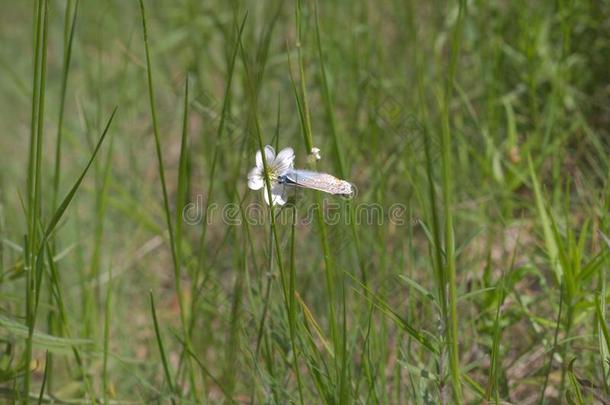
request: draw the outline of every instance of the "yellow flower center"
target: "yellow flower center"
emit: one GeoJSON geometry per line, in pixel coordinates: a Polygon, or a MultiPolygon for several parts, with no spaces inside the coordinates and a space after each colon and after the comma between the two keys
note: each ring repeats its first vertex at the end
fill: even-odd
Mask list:
{"type": "Polygon", "coordinates": [[[270,182],[274,182],[277,181],[278,175],[277,170],[276,172],[275,168],[268,166],[267,169],[267,175],[269,179],[270,182]]]}

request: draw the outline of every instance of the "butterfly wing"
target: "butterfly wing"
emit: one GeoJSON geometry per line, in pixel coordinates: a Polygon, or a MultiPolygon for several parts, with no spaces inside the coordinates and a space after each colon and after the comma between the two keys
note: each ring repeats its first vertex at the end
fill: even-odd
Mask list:
{"type": "Polygon", "coordinates": [[[353,187],[349,182],[337,178],[329,174],[303,170],[294,170],[285,175],[288,182],[297,186],[316,190],[336,195],[351,195],[353,192],[353,187]]]}

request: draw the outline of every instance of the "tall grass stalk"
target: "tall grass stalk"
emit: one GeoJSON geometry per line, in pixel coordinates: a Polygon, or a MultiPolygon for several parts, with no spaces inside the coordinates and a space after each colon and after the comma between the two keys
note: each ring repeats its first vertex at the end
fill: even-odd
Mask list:
{"type": "MultiPolygon", "coordinates": [[[[26,341],[26,359],[31,362],[33,337],[37,313],[38,311],[45,254],[49,240],[62,217],[73,199],[90,167],[93,163],[108,133],[111,124],[116,112],[116,107],[111,115],[101,136],[87,164],[76,181],[59,206],[44,229],[41,239],[40,245],[37,249],[33,260],[34,266],[31,277],[32,279],[32,292],[28,302],[29,310],[27,318],[28,334],[26,341]]],[[[25,376],[25,393],[29,394],[30,375],[29,366],[25,376]]],[[[25,362],[29,365],[31,363],[25,362]]]]}
{"type": "Polygon", "coordinates": [[[72,58],[72,50],[78,12],[79,0],[75,0],[73,5],[73,0],[68,0],[66,7],[64,19],[64,49],[62,75],[60,99],[59,104],[59,112],[57,128],[57,132],[55,154],[55,163],[53,179],[53,189],[52,206],[54,210],[56,207],[59,189],[61,168],[63,128],[68,80],[72,58]],[[70,12],[72,16],[70,19],[70,12]]]}
{"type": "Polygon", "coordinates": [[[35,196],[37,149],[38,142],[37,137],[38,133],[37,128],[39,109],[39,102],[41,89],[39,84],[41,73],[46,76],[46,65],[41,66],[41,58],[42,48],[46,46],[45,42],[46,38],[42,33],[46,28],[46,11],[48,8],[45,0],[37,0],[35,11],[36,9],[34,48],[34,62],[32,84],[32,94],[31,115],[27,185],[28,197],[27,219],[29,244],[34,244],[35,220],[35,196]],[[45,16],[43,20],[43,10],[45,10],[45,16]]]}
{"type": "Polygon", "coordinates": [[[414,1],[325,2],[314,0],[255,2],[144,0],[98,4],[76,0],[0,2],[0,94],[0,198],[0,403],[131,403],[149,401],[173,403],[460,403],[602,402],[610,395],[608,311],[610,196],[606,74],[610,6],[602,2],[505,2],[457,0],[446,7],[429,7],[414,1]],[[303,189],[286,205],[266,206],[260,194],[272,199],[273,178],[260,179],[264,190],[252,192],[246,179],[253,155],[267,146],[295,148],[295,168],[326,172],[355,184],[359,193],[352,200],[303,189]],[[121,106],[120,118],[106,110],[109,99],[121,106]],[[318,162],[310,152],[315,146],[322,150],[318,162]]]}
{"type": "MultiPolygon", "coordinates": [[[[182,289],[180,264],[176,244],[176,240],[173,227],[167,189],[160,137],[157,118],[155,97],[152,74],[149,46],[146,15],[143,0],[139,0],[145,49],[146,61],[147,80],[150,106],[158,167],[158,171],[161,182],[162,193],[163,197],[163,205],[168,233],[173,267],[174,271],[174,280],[177,298],[179,304],[180,318],[184,340],[188,349],[191,348],[190,336],[184,299],[184,293],[182,289]]],[[[191,386],[195,388],[195,378],[191,361],[189,356],[188,360],[189,364],[188,369],[191,386]]]]}
{"type": "MultiPolygon", "coordinates": [[[[316,218],[324,260],[324,266],[328,303],[328,313],[331,338],[333,343],[333,351],[337,354],[334,358],[336,383],[339,388],[336,400],[340,403],[346,403],[348,395],[346,358],[347,354],[345,335],[345,322],[342,322],[342,330],[340,335],[336,314],[336,284],[338,280],[332,261],[327,229],[325,221],[321,196],[316,192],[315,200],[317,205],[316,218]]],[[[302,5],[301,0],[296,0],[295,15],[297,34],[297,62],[300,86],[298,92],[291,74],[292,84],[300,120],[303,137],[307,151],[311,153],[313,146],[312,128],[308,98],[303,54],[302,5]]],[[[341,297],[344,301],[343,283],[340,283],[341,297]]],[[[316,166],[314,161],[311,165],[316,166]]]]}
{"type": "Polygon", "coordinates": [[[173,405],[175,405],[176,401],[174,397],[177,393],[173,382],[172,375],[169,363],[167,357],[164,343],[161,334],[157,316],[153,293],[150,290],[149,294],[151,315],[152,317],[156,340],[163,368],[165,379],[169,389],[171,395],[170,399],[173,405]]]}
{"type": "Polygon", "coordinates": [[[109,395],[110,385],[108,371],[108,360],[110,348],[110,329],[111,315],[113,300],[112,292],[113,288],[112,270],[110,267],[109,272],[109,280],[107,286],[105,301],[103,341],[102,375],[102,394],[101,394],[104,405],[108,405],[109,401],[109,395]]]}
{"type": "MultiPolygon", "coordinates": [[[[48,5],[40,0],[36,3],[35,12],[36,16],[34,28],[34,63],[32,83],[32,97],[30,131],[29,152],[27,186],[27,233],[24,244],[26,275],[25,295],[26,299],[26,321],[33,334],[34,322],[33,295],[36,287],[34,283],[33,270],[34,253],[36,242],[36,225],[37,220],[36,203],[36,167],[38,148],[38,132],[37,128],[40,103],[40,75],[46,76],[46,66],[40,62],[42,49],[46,47],[46,30],[48,5]]],[[[32,358],[32,342],[30,337],[26,342],[25,357],[24,363],[26,370],[24,378],[24,394],[27,400],[30,389],[30,369],[32,358]]]]}
{"type": "MultiPolygon", "coordinates": [[[[303,405],[303,398],[297,351],[296,340],[296,314],[293,302],[294,290],[290,291],[289,280],[290,275],[286,273],[284,262],[282,256],[282,249],[279,238],[274,199],[271,190],[271,181],[269,177],[268,162],[267,162],[262,134],[258,117],[258,104],[256,88],[253,81],[252,71],[249,66],[247,56],[242,42],[240,37],[240,49],[244,66],[246,78],[246,83],[250,104],[249,122],[251,122],[252,128],[258,142],[259,150],[262,156],[265,190],[269,203],[269,214],[271,231],[271,235],[275,249],[269,251],[270,256],[274,250],[275,252],[277,265],[279,270],[282,288],[284,306],[289,322],[289,330],[293,359],[292,363],[298,384],[299,398],[303,405]]],[[[268,305],[266,301],[265,309],[268,305]]]]}
{"type": "Polygon", "coordinates": [[[296,242],[295,242],[297,218],[297,211],[295,205],[292,208],[292,221],[290,243],[290,265],[289,278],[287,290],[287,297],[289,325],[290,331],[291,347],[294,358],[294,369],[296,377],[300,404],[304,404],[303,384],[301,378],[299,367],[298,349],[296,343],[298,333],[297,329],[296,292],[296,259],[295,250],[296,242]]]}
{"type": "MultiPolygon", "coordinates": [[[[235,70],[235,61],[240,48],[240,43],[248,14],[245,15],[239,27],[236,40],[232,50],[228,65],[226,81],[223,97],[223,102],[220,114],[219,123],[216,133],[216,141],[209,173],[209,181],[207,191],[205,207],[204,213],[207,213],[212,199],[216,175],[216,170],[220,149],[220,142],[225,131],[226,122],[230,112],[232,86],[235,70]]],[[[203,271],[205,246],[208,222],[206,217],[202,222],[202,231],[199,242],[199,270],[203,271]]]]}
{"type": "Polygon", "coordinates": [[[38,405],[40,405],[42,402],[44,394],[45,388],[47,382],[49,370],[49,366],[50,362],[48,361],[49,359],[49,355],[48,350],[45,355],[45,366],[43,374],[43,379],[39,393],[38,400],[38,405]]]}
{"type": "MultiPolygon", "coordinates": [[[[51,242],[47,242],[46,247],[49,272],[49,294],[53,299],[57,306],[57,310],[59,319],[59,325],[58,330],[60,335],[70,338],[74,336],[69,323],[68,314],[69,313],[66,307],[64,295],[65,295],[65,290],[62,285],[60,273],[56,265],[51,242]]],[[[73,346],[72,350],[77,367],[84,384],[85,390],[91,398],[95,397],[92,385],[86,371],[86,366],[83,362],[83,354],[78,346],[73,346]]],[[[53,387],[51,386],[52,379],[50,379],[53,374],[53,363],[51,353],[48,353],[46,359],[50,363],[44,365],[51,370],[47,386],[48,386],[49,393],[53,387]]]]}
{"type": "MultiPolygon", "coordinates": [[[[466,5],[466,0],[460,0],[458,15],[452,36],[450,61],[441,109],[442,117],[441,147],[442,165],[442,184],[444,215],[444,241],[446,260],[444,271],[446,272],[448,312],[449,316],[447,328],[447,338],[449,345],[449,362],[454,399],[459,405],[462,401],[461,373],[459,359],[459,341],[458,337],[457,288],[453,215],[452,211],[453,195],[452,140],[450,118],[450,106],[454,84],[456,68],[460,49],[462,28],[466,5]]],[[[443,288],[442,293],[446,293],[443,288]]]]}
{"type": "Polygon", "coordinates": [[[546,368],[544,381],[542,387],[539,402],[540,405],[543,405],[546,393],[546,390],[551,372],[554,357],[557,351],[557,345],[559,334],[561,328],[561,324],[562,314],[564,302],[564,284],[562,283],[560,288],[559,305],[556,322],[555,324],[554,335],[551,350],[549,356],[548,364],[546,368]]]}
{"type": "MultiPolygon", "coordinates": [[[[324,105],[332,139],[334,144],[338,173],[341,178],[347,178],[347,171],[343,149],[338,133],[337,128],[332,95],[328,81],[323,52],[318,11],[318,0],[314,2],[316,44],[320,68],[320,75],[324,99],[324,105]]],[[[347,203],[349,221],[361,274],[361,279],[364,285],[367,286],[367,278],[366,271],[360,238],[357,227],[354,207],[350,199],[347,203]]]]}
{"type": "MultiPolygon", "coordinates": [[[[66,7],[64,18],[64,38],[62,79],[60,101],[58,124],[56,140],[55,159],[55,164],[53,176],[53,184],[51,208],[54,211],[57,207],[57,201],[59,192],[61,161],[62,130],[64,117],[65,105],[68,79],[76,21],[78,10],[78,0],[73,9],[73,0],[68,0],[66,7]]],[[[48,353],[47,358],[49,362],[48,366],[52,371],[54,358],[53,353],[48,353]]],[[[54,314],[49,314],[49,330],[54,331],[53,322],[55,319],[54,314]]],[[[52,372],[48,379],[49,392],[53,386],[52,372]]],[[[67,322],[65,319],[66,315],[64,310],[62,314],[64,318],[61,322],[65,325],[58,329],[64,328],[67,322]]],[[[50,255],[50,265],[55,252],[54,245],[50,255]]],[[[49,282],[49,290],[52,297],[52,284],[49,282]]],[[[58,275],[55,280],[59,282],[58,275]]]]}
{"type": "Polygon", "coordinates": [[[37,293],[38,286],[34,272],[34,254],[37,248],[37,229],[39,218],[37,207],[39,199],[37,194],[39,181],[37,177],[39,173],[39,156],[41,143],[38,139],[42,132],[38,129],[41,100],[45,100],[40,94],[45,91],[45,86],[41,85],[42,77],[46,77],[46,64],[40,61],[46,61],[46,50],[46,37],[48,18],[48,2],[40,0],[37,4],[36,11],[34,74],[32,92],[31,128],[29,150],[28,175],[28,230],[24,246],[26,269],[26,320],[29,330],[24,357],[24,363],[26,370],[24,378],[24,394],[27,402],[29,397],[31,376],[30,369],[32,358],[32,338],[35,322],[35,304],[34,297],[37,293]]]}

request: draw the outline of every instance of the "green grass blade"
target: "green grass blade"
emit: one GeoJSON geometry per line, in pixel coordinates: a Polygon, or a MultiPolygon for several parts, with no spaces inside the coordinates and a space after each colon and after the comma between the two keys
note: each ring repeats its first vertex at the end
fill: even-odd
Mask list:
{"type": "Polygon", "coordinates": [[[47,381],[49,370],[48,368],[49,364],[49,352],[47,351],[45,355],[45,366],[43,374],[43,379],[40,390],[38,400],[38,405],[40,405],[42,402],[47,381]]]}
{"type": "Polygon", "coordinates": [[[45,229],[43,240],[46,242],[63,216],[68,207],[72,201],[87,173],[94,161],[103,143],[109,132],[110,126],[119,107],[115,107],[112,112],[100,137],[87,164],[74,184],[67,194],[63,199],[47,225],[45,229]]]}
{"type": "Polygon", "coordinates": [[[610,334],[604,312],[602,301],[602,297],[599,293],[596,297],[596,314],[600,332],[598,340],[599,347],[602,378],[606,394],[610,394],[610,391],[607,372],[610,359],[610,334]]]}
{"type": "MultiPolygon", "coordinates": [[[[102,134],[87,164],[79,177],[57,209],[46,227],[43,235],[40,247],[37,252],[35,261],[34,284],[34,294],[31,311],[28,317],[28,324],[29,330],[26,342],[26,359],[31,359],[33,338],[40,295],[46,245],[55,228],[72,201],[84,178],[96,157],[107,134],[116,112],[116,107],[112,113],[102,134]]],[[[29,371],[26,375],[26,392],[29,392],[29,371]]],[[[29,360],[25,362],[29,365],[29,360]]]]}
{"type": "Polygon", "coordinates": [[[537,178],[534,171],[534,166],[531,157],[528,155],[528,164],[536,201],[537,212],[542,226],[546,249],[550,264],[554,272],[557,281],[561,282],[563,274],[559,261],[559,249],[553,234],[551,221],[547,212],[543,195],[537,178]]]}
{"type": "Polygon", "coordinates": [[[108,405],[109,401],[109,389],[110,389],[108,377],[108,362],[110,339],[110,322],[112,307],[112,294],[113,286],[112,271],[110,268],[109,273],[109,279],[107,287],[105,302],[104,329],[103,336],[103,348],[102,371],[102,396],[104,404],[108,405]]]}
{"type": "Polygon", "coordinates": [[[570,384],[572,390],[568,391],[566,394],[568,402],[575,403],[579,405],[584,405],[585,403],[580,389],[580,385],[574,373],[573,368],[574,362],[576,361],[576,357],[570,361],[568,368],[568,373],[570,384]]]}
{"type": "Polygon", "coordinates": [[[561,322],[564,302],[564,288],[562,283],[561,288],[559,299],[559,306],[556,323],[554,337],[551,349],[549,356],[549,361],[545,373],[545,379],[541,390],[541,394],[539,402],[540,405],[544,404],[544,401],[550,375],[552,368],[553,359],[555,354],[557,350],[557,344],[561,322]]]}
{"type": "Polygon", "coordinates": [[[172,404],[176,404],[174,397],[176,393],[172,379],[172,374],[170,370],[170,366],[167,359],[163,342],[158,322],[154,300],[154,296],[151,290],[149,293],[151,316],[152,316],[155,333],[156,338],[159,352],[161,359],[165,377],[166,382],[169,388],[171,395],[171,400],[172,404]]]}
{"type": "Polygon", "coordinates": [[[66,6],[65,17],[65,31],[70,33],[64,44],[64,63],[62,71],[61,93],[59,107],[59,114],[57,132],[55,155],[55,163],[53,179],[53,190],[52,207],[55,209],[59,191],[62,153],[63,121],[64,123],[65,105],[68,80],[72,57],[73,43],[78,12],[79,0],[76,0],[72,14],[71,24],[68,24],[69,18],[69,14],[72,8],[71,4],[73,0],[69,0],[66,6]]]}
{"type": "MultiPolygon", "coordinates": [[[[38,127],[40,120],[41,93],[45,92],[41,77],[46,77],[46,64],[40,61],[46,59],[46,44],[46,38],[48,18],[48,4],[46,0],[39,0],[36,4],[35,10],[36,18],[34,45],[34,60],[31,115],[27,187],[28,191],[27,220],[26,253],[25,262],[28,269],[26,280],[26,319],[33,334],[35,319],[35,307],[33,299],[36,293],[36,282],[33,270],[34,264],[34,253],[37,247],[37,227],[39,219],[37,208],[38,197],[37,193],[39,181],[39,156],[41,143],[39,139],[41,131],[38,127]]],[[[31,376],[29,367],[32,360],[32,341],[31,336],[26,342],[24,361],[26,365],[26,371],[24,381],[24,389],[26,397],[29,396],[31,376]]]]}
{"type": "MultiPolygon", "coordinates": [[[[209,181],[204,212],[207,215],[212,197],[216,176],[216,170],[219,153],[219,145],[225,131],[226,124],[230,111],[231,93],[235,70],[235,64],[238,53],[240,50],[242,37],[247,17],[247,13],[244,17],[238,30],[237,38],[233,48],[228,68],[226,87],[224,88],[223,103],[220,115],[220,119],[216,135],[217,141],[212,160],[210,170],[209,181]]],[[[202,231],[199,243],[199,270],[203,268],[204,261],[205,243],[206,238],[208,221],[206,216],[202,222],[202,231]]]]}
{"type": "MultiPolygon", "coordinates": [[[[186,310],[181,282],[181,272],[178,254],[176,244],[176,238],[172,221],[163,160],[162,150],[157,117],[155,96],[152,73],[146,15],[143,0],[139,0],[146,59],[147,85],[148,85],[149,100],[155,144],[155,148],[163,198],[163,205],[167,228],[169,235],[169,241],[173,267],[174,271],[174,282],[180,310],[180,318],[185,341],[188,347],[191,345],[186,310]]],[[[192,387],[195,387],[195,379],[192,367],[189,360],[189,376],[192,387]]]]}
{"type": "Polygon", "coordinates": [[[188,141],[189,105],[189,92],[188,75],[185,81],[184,107],[182,127],[182,133],[180,147],[180,152],[178,178],[177,195],[175,219],[176,239],[176,243],[177,253],[180,259],[181,255],[182,226],[184,220],[183,216],[185,205],[188,182],[189,178],[188,167],[189,162],[188,141]]]}

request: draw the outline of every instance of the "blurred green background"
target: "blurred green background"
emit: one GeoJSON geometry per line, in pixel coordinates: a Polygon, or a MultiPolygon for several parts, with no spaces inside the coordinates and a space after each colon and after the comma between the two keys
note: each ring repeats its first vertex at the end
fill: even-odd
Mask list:
{"type": "Polygon", "coordinates": [[[105,403],[520,403],[610,403],[608,299],[610,175],[610,3],[604,0],[510,1],[248,1],[144,0],[150,61],[146,58],[140,2],[133,0],[40,0],[0,2],[0,399],[12,402],[105,403]],[[247,175],[262,144],[294,148],[297,167],[324,171],[352,182],[359,192],[352,200],[304,190],[291,206],[267,208],[260,192],[247,189],[247,175]],[[83,172],[116,106],[117,111],[98,153],[65,212],[60,204],[83,172]],[[210,204],[217,210],[195,225],[181,217],[184,207],[203,213],[210,204]],[[379,221],[353,223],[359,212],[380,208],[379,221]],[[339,207],[340,221],[329,222],[330,211],[311,210],[322,203],[339,207]],[[308,157],[310,146],[320,147],[322,158],[315,164],[308,157]],[[44,238],[55,212],[62,214],[56,227],[44,238]],[[151,114],[151,87],[155,95],[156,129],[151,114]],[[260,214],[256,224],[243,220],[248,212],[260,214]],[[31,168],[31,156],[40,157],[40,169],[31,168]],[[32,192],[27,179],[35,179],[40,188],[32,192]]]}

